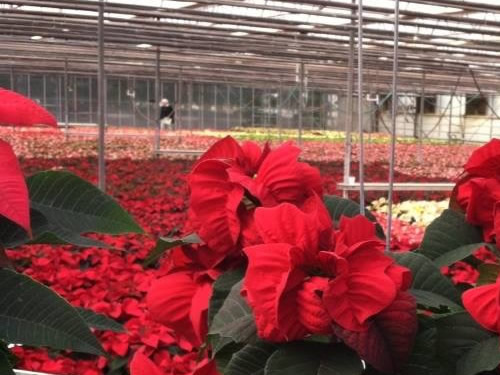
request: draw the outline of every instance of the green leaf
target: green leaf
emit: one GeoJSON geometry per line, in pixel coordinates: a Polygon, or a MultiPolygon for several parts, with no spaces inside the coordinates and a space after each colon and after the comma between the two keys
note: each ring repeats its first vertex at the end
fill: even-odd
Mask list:
{"type": "Polygon", "coordinates": [[[5,375],[15,375],[15,374],[12,368],[12,365],[9,360],[8,356],[5,352],[1,351],[0,352],[0,374],[5,375]]]}
{"type": "Polygon", "coordinates": [[[257,338],[256,328],[252,312],[245,300],[241,297],[240,292],[242,282],[240,281],[233,286],[226,299],[217,313],[214,317],[209,331],[209,335],[215,335],[221,338],[228,338],[237,343],[254,343],[257,338]]]}
{"type": "Polygon", "coordinates": [[[411,290],[418,302],[423,301],[427,303],[432,303],[432,305],[421,304],[428,306],[445,304],[452,310],[461,309],[461,299],[457,290],[451,281],[443,275],[433,262],[424,256],[413,252],[405,253],[390,253],[400,265],[410,268],[413,277],[411,290]]]}
{"type": "MultiPolygon", "coordinates": [[[[30,241],[30,240],[25,231],[20,227],[11,221],[4,217],[0,217],[0,244],[6,248],[11,248],[22,245],[30,241]]],[[[30,212],[30,216],[32,231],[35,238],[45,232],[45,228],[47,228],[48,222],[44,215],[38,211],[31,208],[30,212]]]]}
{"type": "Polygon", "coordinates": [[[484,246],[488,246],[487,243],[482,242],[480,243],[472,244],[461,246],[453,250],[448,251],[434,260],[437,267],[442,267],[451,265],[457,262],[466,258],[471,255],[479,249],[484,246]]]}
{"type": "Polygon", "coordinates": [[[142,266],[147,267],[154,263],[167,251],[174,248],[182,245],[195,244],[201,243],[201,239],[199,238],[197,234],[193,233],[181,238],[174,238],[160,237],[157,242],[155,247],[144,261],[142,266]]]}
{"type": "Polygon", "coordinates": [[[363,373],[364,369],[362,362],[356,353],[342,344],[323,344],[308,342],[299,342],[283,345],[271,355],[267,362],[264,375],[289,375],[293,374],[308,375],[359,375],[363,373]]]}
{"type": "Polygon", "coordinates": [[[121,324],[114,320],[104,315],[95,312],[91,310],[80,308],[75,308],[89,326],[89,327],[100,330],[104,330],[121,333],[126,332],[125,328],[121,324]]]}
{"type": "Polygon", "coordinates": [[[497,278],[500,273],[500,265],[498,264],[484,263],[480,265],[479,265],[478,269],[479,273],[479,277],[477,283],[478,286],[482,285],[493,284],[495,283],[497,278]]]}
{"type": "Polygon", "coordinates": [[[264,368],[268,359],[275,351],[277,347],[273,344],[267,342],[259,341],[254,344],[248,344],[238,351],[233,354],[223,373],[226,375],[264,375],[264,368]]]}
{"type": "Polygon", "coordinates": [[[441,295],[432,292],[416,289],[409,289],[410,293],[414,296],[416,300],[418,305],[440,309],[444,307],[450,308],[449,309],[454,312],[461,311],[464,309],[460,305],[441,295]]]}
{"type": "Polygon", "coordinates": [[[0,269],[0,283],[3,293],[0,299],[0,338],[7,342],[32,346],[46,346],[56,349],[65,349],[99,355],[105,354],[101,346],[90,330],[80,314],[64,299],[44,285],[35,281],[29,277],[7,269],[0,269]]]}
{"type": "Polygon", "coordinates": [[[443,213],[428,226],[426,230],[420,247],[417,252],[433,260],[438,258],[453,250],[460,248],[466,245],[470,245],[479,243],[483,241],[483,237],[480,228],[473,226],[467,222],[463,214],[447,208],[443,213]]]}
{"type": "Polygon", "coordinates": [[[457,375],[475,375],[487,371],[496,369],[500,363],[500,358],[499,337],[492,337],[477,344],[460,358],[457,364],[457,375]]]}
{"type": "Polygon", "coordinates": [[[459,312],[461,313],[452,314],[445,316],[436,320],[437,334],[437,345],[438,355],[451,365],[458,369],[457,362],[470,350],[480,343],[494,337],[498,340],[498,337],[483,329],[479,324],[475,322],[467,312],[459,312]]]}
{"type": "Polygon", "coordinates": [[[422,330],[416,337],[411,355],[401,373],[407,375],[446,375],[452,373],[447,369],[446,369],[437,356],[436,344],[436,340],[437,331],[435,327],[422,330]]]}
{"type": "Polygon", "coordinates": [[[40,212],[47,220],[48,226],[45,231],[52,233],[62,240],[72,243],[73,239],[79,241],[80,234],[92,232],[110,234],[135,233],[142,233],[143,231],[131,217],[114,199],[100,191],[97,187],[73,174],[68,172],[56,171],[47,171],[33,175],[27,179],[32,208],[40,212]]]}
{"type": "Polygon", "coordinates": [[[209,305],[208,314],[208,322],[209,326],[210,326],[217,312],[219,311],[230,292],[232,287],[243,279],[245,272],[243,269],[239,269],[235,270],[229,271],[219,276],[213,285],[213,290],[209,305]]]}
{"type": "MultiPolygon", "coordinates": [[[[341,216],[353,217],[360,214],[360,208],[359,204],[351,200],[331,195],[324,195],[323,200],[332,220],[337,224],[340,220],[341,216]]],[[[369,211],[365,209],[365,215],[368,219],[376,224],[376,228],[377,236],[383,239],[386,237],[382,228],[378,223],[374,215],[369,211]]]]}

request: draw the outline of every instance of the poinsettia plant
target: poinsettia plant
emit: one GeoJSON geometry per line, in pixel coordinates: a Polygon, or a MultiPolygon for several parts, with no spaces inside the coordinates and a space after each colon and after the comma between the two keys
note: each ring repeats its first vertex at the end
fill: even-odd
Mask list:
{"type": "MultiPolygon", "coordinates": [[[[54,349],[69,350],[105,356],[103,348],[93,334],[90,328],[117,330],[123,330],[120,325],[106,317],[87,310],[74,308],[56,293],[30,277],[14,271],[4,249],[17,249],[20,245],[37,243],[54,244],[72,244],[82,246],[106,246],[105,244],[82,235],[91,232],[114,234],[129,232],[141,233],[141,229],[129,215],[111,198],[89,183],[70,173],[62,171],[49,171],[36,174],[25,179],[13,150],[7,142],[0,140],[0,190],[2,198],[0,202],[0,289],[2,296],[0,304],[0,373],[13,375],[13,357],[9,354],[8,344],[20,344],[32,346],[46,346],[54,349]]],[[[9,90],[0,89],[0,125],[19,126],[45,125],[57,127],[56,118],[33,101],[9,90]]]]}
{"type": "MultiPolygon", "coordinates": [[[[267,143],[263,148],[252,142],[239,143],[227,136],[213,145],[195,164],[188,178],[190,192],[189,219],[184,230],[187,236],[176,239],[160,239],[148,262],[156,258],[169,248],[167,274],[153,284],[147,296],[147,303],[152,316],[175,331],[179,340],[200,348],[200,362],[193,374],[325,374],[400,373],[406,366],[411,354],[418,327],[416,299],[408,292],[413,280],[409,268],[399,265],[393,255],[386,252],[383,231],[369,212],[364,216],[359,215],[359,205],[352,201],[324,194],[320,174],[315,168],[298,160],[300,149],[288,142],[272,150],[267,143]]],[[[132,375],[161,372],[143,353],[137,353],[131,364],[132,375]]]]}

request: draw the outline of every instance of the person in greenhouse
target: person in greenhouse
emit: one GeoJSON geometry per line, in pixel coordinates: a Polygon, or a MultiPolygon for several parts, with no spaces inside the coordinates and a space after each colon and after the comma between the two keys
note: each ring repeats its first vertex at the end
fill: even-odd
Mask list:
{"type": "Polygon", "coordinates": [[[160,124],[161,130],[164,130],[166,126],[168,130],[172,130],[175,118],[174,117],[175,113],[173,108],[170,104],[168,100],[168,99],[163,98],[160,102],[160,124]]]}

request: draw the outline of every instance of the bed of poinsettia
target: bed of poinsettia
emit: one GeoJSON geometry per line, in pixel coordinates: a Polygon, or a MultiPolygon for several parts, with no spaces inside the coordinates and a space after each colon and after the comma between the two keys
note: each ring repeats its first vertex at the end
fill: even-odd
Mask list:
{"type": "MultiPolygon", "coordinates": [[[[165,146],[204,148],[209,150],[198,160],[150,159],[151,140],[116,137],[109,141],[108,190],[145,230],[145,234],[86,236],[84,249],[73,246],[33,245],[6,251],[16,269],[51,287],[74,306],[102,314],[124,325],[125,330],[93,326],[107,357],[27,347],[14,347],[18,367],[60,374],[117,375],[131,371],[132,375],[188,374],[197,375],[233,374],[409,374],[450,374],[471,375],[494,370],[500,362],[498,334],[499,330],[497,236],[500,227],[497,207],[500,196],[500,141],[494,141],[472,153],[473,147],[452,146],[457,159],[436,158],[435,163],[423,165],[417,162],[415,145],[398,146],[397,181],[458,181],[448,209],[438,208],[433,215],[440,215],[426,229],[420,224],[429,222],[419,204],[414,204],[416,214],[409,213],[408,205],[395,206],[397,218],[393,226],[391,253],[385,250],[385,217],[382,212],[360,216],[357,203],[339,198],[334,184],[342,178],[342,145],[308,141],[301,150],[292,144],[265,144],[193,135],[185,139],[169,136],[162,141],[165,146]],[[109,248],[91,247],[98,240],[107,244],[109,248]]],[[[95,183],[95,140],[79,136],[66,142],[63,135],[53,131],[15,131],[3,128],[0,136],[12,144],[27,175],[43,170],[69,170],[95,183]]],[[[367,180],[377,181],[387,179],[386,146],[378,144],[368,145],[367,180]]],[[[451,153],[448,146],[426,145],[427,151],[443,156],[451,153]]],[[[443,193],[402,195],[397,198],[444,198],[443,193]]],[[[6,216],[29,230],[29,224],[6,216]]],[[[370,192],[370,201],[380,196],[370,192]]]]}

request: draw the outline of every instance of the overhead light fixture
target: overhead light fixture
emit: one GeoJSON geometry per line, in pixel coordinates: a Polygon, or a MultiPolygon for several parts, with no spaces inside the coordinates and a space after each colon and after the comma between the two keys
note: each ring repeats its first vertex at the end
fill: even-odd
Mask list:
{"type": "Polygon", "coordinates": [[[388,57],[382,56],[377,59],[381,60],[385,61],[388,60],[388,57]]]}
{"type": "Polygon", "coordinates": [[[201,69],[201,66],[196,65],[195,67],[194,65],[194,69],[201,69]]]}
{"type": "Polygon", "coordinates": [[[309,24],[300,24],[296,27],[300,28],[305,29],[312,29],[316,26],[309,24]]]}
{"type": "Polygon", "coordinates": [[[33,40],[39,40],[43,39],[43,37],[39,35],[34,35],[33,37],[32,35],[30,39],[33,40]]]}
{"type": "Polygon", "coordinates": [[[238,31],[234,32],[232,32],[231,35],[234,36],[244,36],[248,35],[248,32],[238,31]]]}
{"type": "Polygon", "coordinates": [[[142,44],[137,44],[136,47],[141,48],[151,48],[152,46],[151,44],[145,43],[140,43],[142,44]]]}
{"type": "Polygon", "coordinates": [[[67,28],[63,28],[62,31],[64,32],[68,32],[71,31],[67,28]]]}

